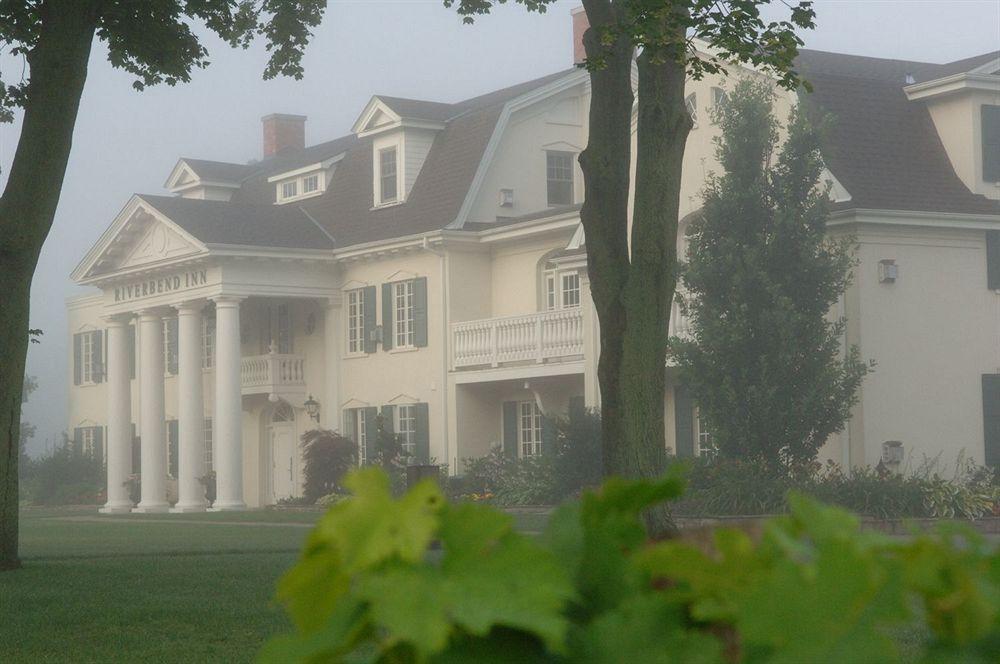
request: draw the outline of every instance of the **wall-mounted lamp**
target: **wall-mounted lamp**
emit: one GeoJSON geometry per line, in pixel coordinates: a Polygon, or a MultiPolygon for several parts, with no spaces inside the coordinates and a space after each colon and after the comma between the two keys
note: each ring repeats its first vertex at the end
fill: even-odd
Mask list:
{"type": "Polygon", "coordinates": [[[307,413],[312,419],[318,423],[319,421],[320,404],[315,400],[311,394],[305,402],[304,407],[307,413]]]}

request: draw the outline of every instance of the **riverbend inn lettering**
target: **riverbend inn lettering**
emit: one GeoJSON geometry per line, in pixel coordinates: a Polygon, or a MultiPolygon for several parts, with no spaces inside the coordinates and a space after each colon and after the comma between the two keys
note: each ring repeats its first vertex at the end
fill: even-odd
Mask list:
{"type": "Polygon", "coordinates": [[[184,290],[207,284],[207,270],[197,270],[160,278],[146,280],[114,288],[114,302],[126,302],[161,294],[184,290]]]}

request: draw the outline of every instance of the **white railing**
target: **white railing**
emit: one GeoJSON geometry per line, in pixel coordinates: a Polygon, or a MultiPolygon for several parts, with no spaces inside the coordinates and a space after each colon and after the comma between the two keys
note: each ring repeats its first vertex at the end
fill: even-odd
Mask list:
{"type": "Polygon", "coordinates": [[[244,394],[271,392],[279,391],[283,388],[299,388],[305,386],[304,367],[304,357],[299,355],[270,353],[265,355],[243,357],[241,363],[241,374],[242,386],[244,394]]]}
{"type": "Polygon", "coordinates": [[[582,355],[584,351],[583,316],[579,308],[457,323],[452,325],[452,347],[453,367],[486,366],[496,367],[501,364],[533,361],[539,363],[555,358],[582,355]]]}

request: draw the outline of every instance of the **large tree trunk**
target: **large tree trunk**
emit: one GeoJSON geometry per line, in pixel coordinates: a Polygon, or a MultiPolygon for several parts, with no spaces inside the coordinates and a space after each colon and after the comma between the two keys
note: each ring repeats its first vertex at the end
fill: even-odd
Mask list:
{"type": "Polygon", "coordinates": [[[78,0],[49,0],[39,10],[40,26],[38,40],[27,55],[30,74],[21,132],[7,184],[0,202],[0,273],[4,281],[4,292],[0,300],[0,344],[6,357],[0,365],[0,570],[18,567],[18,482],[19,428],[26,354],[28,343],[30,284],[42,245],[51,227],[64,177],[96,25],[94,3],[78,0]]]}
{"type": "MultiPolygon", "coordinates": [[[[669,315],[676,283],[676,247],[682,160],[691,121],[684,104],[685,65],[675,58],[664,57],[660,63],[645,52],[638,59],[638,99],[636,176],[630,250],[628,240],[628,200],[633,95],[631,82],[632,49],[626,37],[607,50],[600,44],[599,29],[617,22],[620,8],[604,1],[584,2],[592,28],[583,37],[589,59],[603,58],[604,66],[591,72],[590,140],[580,159],[587,195],[580,215],[587,236],[588,268],[594,302],[601,328],[601,353],[598,372],[602,403],[602,430],[605,474],[636,478],[656,477],[664,471],[664,414],[665,368],[669,315]]],[[[673,525],[666,508],[653,509],[646,517],[652,535],[671,534],[673,525]]],[[[682,44],[683,34],[675,36],[682,44]]]]}

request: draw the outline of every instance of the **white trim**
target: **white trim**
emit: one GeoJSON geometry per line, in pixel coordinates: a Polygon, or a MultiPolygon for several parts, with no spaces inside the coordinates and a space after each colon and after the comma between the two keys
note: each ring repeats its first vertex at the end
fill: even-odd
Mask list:
{"type": "Polygon", "coordinates": [[[284,172],[271,176],[267,180],[268,184],[292,178],[296,176],[308,174],[313,172],[327,169],[334,164],[340,162],[346,156],[344,152],[325,160],[311,164],[289,171],[284,172]]]}
{"type": "Polygon", "coordinates": [[[936,212],[858,209],[833,212],[827,225],[832,227],[854,224],[877,224],[901,226],[932,227],[947,229],[982,230],[1000,230],[1000,215],[976,215],[936,212]]]}
{"type": "Polygon", "coordinates": [[[445,123],[415,118],[406,118],[393,111],[379,96],[375,95],[368,101],[361,114],[352,126],[351,132],[362,138],[394,129],[404,128],[414,128],[436,130],[440,130],[445,127],[445,123]],[[380,112],[390,118],[390,122],[375,127],[367,128],[376,112],[380,112]]]}
{"type": "Polygon", "coordinates": [[[967,73],[972,74],[982,74],[987,75],[994,74],[1000,70],[1000,57],[998,57],[974,68],[967,73]]]}
{"type": "Polygon", "coordinates": [[[910,101],[928,98],[967,89],[994,92],[1000,92],[1000,77],[986,74],[972,73],[960,73],[942,78],[906,86],[903,89],[910,101]]]}
{"type": "Polygon", "coordinates": [[[566,362],[554,362],[550,363],[477,370],[458,370],[450,373],[456,384],[465,384],[528,379],[541,377],[583,374],[585,370],[583,359],[566,362]]]}

